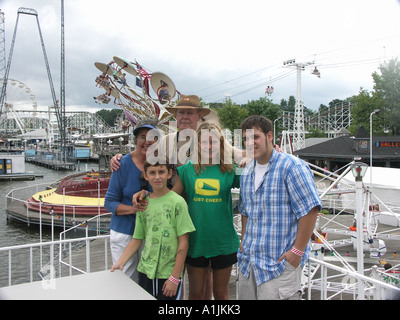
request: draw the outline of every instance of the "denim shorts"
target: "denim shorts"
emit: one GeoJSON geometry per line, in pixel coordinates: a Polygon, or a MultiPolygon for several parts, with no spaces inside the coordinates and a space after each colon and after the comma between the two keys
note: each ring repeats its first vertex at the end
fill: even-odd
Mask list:
{"type": "Polygon", "coordinates": [[[200,257],[194,258],[187,256],[186,259],[186,264],[187,264],[193,267],[201,268],[205,268],[210,267],[213,269],[223,269],[231,266],[237,262],[237,254],[236,252],[231,254],[225,255],[220,255],[213,257],[208,258],[204,257],[200,257]]]}

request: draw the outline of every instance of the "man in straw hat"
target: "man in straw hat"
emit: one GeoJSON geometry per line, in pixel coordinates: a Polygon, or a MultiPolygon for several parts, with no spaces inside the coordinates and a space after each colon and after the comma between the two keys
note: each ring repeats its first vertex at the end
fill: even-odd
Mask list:
{"type": "MultiPolygon", "coordinates": [[[[197,123],[201,118],[206,116],[210,113],[210,109],[202,107],[201,106],[199,97],[195,95],[181,95],[178,100],[175,106],[165,108],[171,113],[174,114],[177,119],[179,115],[188,112],[191,114],[196,114],[196,117],[193,119],[197,119],[196,123],[191,126],[192,129],[197,130],[197,123]]],[[[178,129],[183,129],[182,127],[178,129]]]]}

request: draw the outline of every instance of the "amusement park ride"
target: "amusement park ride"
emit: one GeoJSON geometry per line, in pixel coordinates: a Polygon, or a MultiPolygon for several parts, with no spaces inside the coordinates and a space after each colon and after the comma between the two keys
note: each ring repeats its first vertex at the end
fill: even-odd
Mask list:
{"type": "MultiPolygon", "coordinates": [[[[53,102],[52,108],[54,108],[57,121],[58,131],[61,142],[61,149],[65,151],[66,135],[65,127],[66,121],[62,100],[57,100],[54,87],[47,55],[39,21],[38,13],[35,9],[20,7],[17,12],[17,16],[6,68],[1,80],[0,109],[0,127],[5,130],[6,135],[9,128],[9,117],[13,118],[20,132],[24,134],[27,129],[35,129],[35,125],[39,122],[39,126],[42,127],[44,123],[43,119],[37,119],[37,105],[35,97],[31,89],[21,82],[17,80],[9,79],[9,75],[11,66],[20,16],[25,15],[35,17],[43,54],[53,102]],[[25,111],[25,115],[22,120],[18,115],[25,111]]],[[[0,28],[1,32],[0,37],[4,38],[4,13],[1,13],[0,21],[1,23],[0,28]]],[[[0,51],[5,52],[4,41],[0,41],[1,46],[0,51]]],[[[61,89],[63,93],[65,86],[62,82],[61,89]]],[[[0,63],[5,62],[5,53],[4,58],[1,59],[0,63]]],[[[63,22],[63,14],[62,16],[62,24],[63,22]]],[[[1,71],[4,67],[0,67],[1,71]]]]}
{"type": "MultiPolygon", "coordinates": [[[[11,65],[18,26],[19,19],[20,15],[30,15],[35,17],[36,19],[39,34],[45,63],[49,82],[53,101],[54,107],[58,110],[59,106],[56,97],[54,88],[48,60],[44,42],[41,30],[37,11],[33,9],[25,8],[18,8],[18,13],[14,31],[10,51],[9,56],[5,73],[2,83],[1,93],[0,98],[0,117],[4,111],[6,95],[8,86],[8,80],[15,82],[15,80],[8,79],[9,74],[11,65]]],[[[61,116],[58,112],[58,118],[60,124],[61,122],[61,116]]],[[[37,106],[35,102],[33,105],[35,109],[37,106]]]]}
{"type": "Polygon", "coordinates": [[[311,261],[307,269],[308,290],[315,289],[320,290],[322,299],[334,299],[343,294],[350,293],[355,294],[360,301],[368,297],[375,299],[391,299],[400,297],[400,264],[397,257],[398,245],[400,238],[400,210],[398,204],[388,203],[389,196],[384,194],[398,194],[399,187],[389,187],[390,181],[399,181],[392,177],[396,169],[382,168],[381,174],[386,174],[386,185],[366,183],[372,169],[365,164],[355,160],[342,168],[341,175],[337,172],[329,172],[309,163],[314,175],[321,178],[316,180],[322,202],[324,207],[334,208],[334,216],[322,214],[318,218],[312,243],[311,261]],[[318,276],[318,271],[322,272],[323,264],[328,262],[333,263],[344,268],[346,272],[333,273],[325,278],[318,276]],[[362,280],[367,278],[380,280],[393,285],[398,288],[393,290],[386,288],[378,289],[375,283],[362,280]],[[350,279],[347,275],[352,273],[359,275],[358,280],[350,279]],[[375,265],[376,267],[368,268],[364,264],[375,265]],[[377,268],[378,264],[385,265],[385,268],[377,268]],[[324,292],[320,289],[324,286],[324,292]],[[349,249],[350,245],[353,250],[349,249]]]}
{"type": "Polygon", "coordinates": [[[63,20],[64,16],[63,9],[63,1],[61,1],[62,5],[62,12],[61,16],[62,24],[61,74],[60,97],[57,99],[54,88],[39,20],[38,13],[35,9],[24,8],[22,7],[18,9],[17,16],[8,60],[6,63],[5,46],[5,41],[4,12],[0,11],[0,88],[1,92],[0,103],[0,137],[7,137],[37,129],[45,129],[51,139],[59,139],[61,145],[64,145],[68,136],[66,132],[68,128],[77,128],[86,133],[88,128],[97,133],[103,133],[112,132],[118,129],[109,127],[100,117],[93,113],[81,111],[65,111],[65,70],[64,53],[63,20]],[[28,84],[16,79],[9,78],[10,72],[16,40],[17,31],[20,31],[19,23],[23,16],[35,18],[39,35],[40,43],[43,54],[49,82],[52,99],[52,105],[44,109],[39,107],[33,89],[28,84]]]}
{"type": "MultiPolygon", "coordinates": [[[[304,106],[302,98],[301,73],[309,66],[314,64],[314,62],[306,62],[298,63],[295,59],[291,59],[283,62],[284,67],[295,68],[297,73],[297,82],[296,101],[295,110],[294,127],[292,135],[293,137],[293,142],[290,148],[294,151],[305,148],[305,131],[304,110],[304,106]]],[[[320,73],[316,67],[312,73],[320,78],[320,73]]],[[[287,137],[284,141],[291,141],[291,137],[287,137]]]]}
{"type": "Polygon", "coordinates": [[[124,113],[131,123],[136,124],[141,120],[146,119],[152,119],[156,121],[162,130],[166,131],[170,129],[167,123],[173,118],[173,114],[168,112],[164,107],[171,104],[176,93],[180,94],[176,89],[172,80],[166,75],[160,72],[150,73],[141,65],[137,62],[132,62],[126,59],[120,57],[114,56],[112,61],[107,64],[99,62],[95,62],[95,67],[102,72],[96,79],[96,85],[102,88],[107,92],[96,97],[95,100],[99,103],[103,103],[107,104],[113,99],[114,104],[122,108],[124,113]],[[134,85],[130,86],[126,78],[126,73],[130,74],[133,78],[134,85]],[[150,87],[153,89],[155,97],[151,96],[150,87]]]}

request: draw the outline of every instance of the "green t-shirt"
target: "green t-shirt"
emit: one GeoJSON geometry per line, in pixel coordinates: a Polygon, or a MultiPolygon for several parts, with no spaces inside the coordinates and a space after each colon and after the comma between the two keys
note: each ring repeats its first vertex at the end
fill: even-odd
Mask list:
{"type": "Polygon", "coordinates": [[[169,191],[166,195],[156,199],[146,198],[148,204],[145,211],[137,213],[136,222],[133,238],[138,239],[146,239],[145,245],[137,269],[151,279],[159,278],[160,279],[168,279],[174,269],[177,251],[179,242],[178,237],[191,232],[195,231],[195,229],[188,212],[188,208],[184,199],[173,191],[169,191]]]}
{"type": "Polygon", "coordinates": [[[197,175],[193,165],[191,162],[176,169],[185,188],[190,216],[197,231],[189,234],[189,247],[188,256],[194,258],[203,256],[208,258],[220,255],[226,255],[231,254],[237,251],[239,244],[239,239],[233,223],[233,210],[232,203],[231,188],[239,187],[240,181],[240,175],[235,174],[235,171],[222,173],[218,165],[208,166],[197,175]]]}

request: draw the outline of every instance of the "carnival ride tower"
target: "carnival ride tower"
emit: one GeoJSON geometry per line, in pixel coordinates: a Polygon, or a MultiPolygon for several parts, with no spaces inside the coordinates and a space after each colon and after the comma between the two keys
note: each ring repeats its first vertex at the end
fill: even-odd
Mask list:
{"type": "MultiPolygon", "coordinates": [[[[297,74],[297,81],[295,113],[294,126],[292,134],[293,138],[293,151],[299,150],[305,148],[305,136],[304,113],[304,106],[302,98],[301,76],[301,72],[305,70],[309,66],[314,64],[314,62],[310,62],[296,63],[296,59],[293,59],[282,62],[285,67],[292,67],[296,68],[297,74]]],[[[320,77],[319,71],[315,67],[315,70],[311,73],[320,77]]]]}

